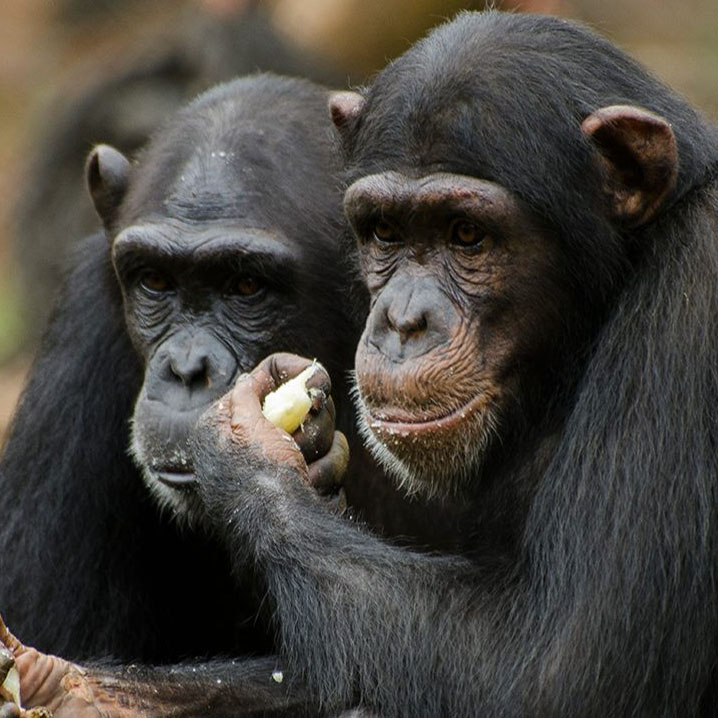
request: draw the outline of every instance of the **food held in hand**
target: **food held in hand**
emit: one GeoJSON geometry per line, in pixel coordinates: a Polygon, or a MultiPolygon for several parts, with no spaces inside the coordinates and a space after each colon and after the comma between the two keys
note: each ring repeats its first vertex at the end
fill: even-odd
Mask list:
{"type": "Polygon", "coordinates": [[[20,676],[11,654],[2,650],[0,653],[0,660],[7,658],[11,664],[6,674],[4,679],[0,685],[0,700],[11,701],[21,708],[20,699],[20,676]]]}
{"type": "Polygon", "coordinates": [[[277,389],[266,396],[263,404],[262,411],[265,417],[276,426],[291,434],[300,427],[312,405],[312,395],[306,386],[307,381],[311,378],[320,366],[316,361],[295,377],[283,384],[277,389]]]}

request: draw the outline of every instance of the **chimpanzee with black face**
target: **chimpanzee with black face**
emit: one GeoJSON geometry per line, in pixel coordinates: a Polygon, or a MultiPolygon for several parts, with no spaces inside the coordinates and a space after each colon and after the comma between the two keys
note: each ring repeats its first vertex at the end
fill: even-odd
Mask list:
{"type": "MultiPolygon", "coordinates": [[[[715,716],[718,614],[715,568],[718,562],[718,457],[716,408],[718,398],[718,135],[694,110],[613,46],[578,26],[549,17],[462,13],[386,68],[366,92],[335,95],[330,109],[344,141],[350,182],[344,206],[358,238],[360,265],[371,295],[371,310],[356,355],[357,403],[370,442],[391,471],[411,491],[442,497],[458,494],[475,513],[460,555],[423,555],[392,546],[327,511],[306,484],[312,467],[259,412],[263,395],[307,362],[282,356],[269,357],[215,406],[199,424],[192,457],[207,518],[239,562],[251,556],[278,623],[283,654],[306,688],[328,708],[361,704],[384,716],[715,716]]],[[[92,671],[83,678],[88,686],[121,685],[134,698],[156,691],[175,706],[201,695],[202,686],[149,672],[130,679],[92,671]]],[[[243,715],[242,697],[213,715],[243,715]]]]}
{"type": "MultiPolygon", "coordinates": [[[[246,585],[235,588],[225,550],[200,530],[187,531],[196,497],[187,433],[199,414],[232,385],[234,378],[273,351],[292,350],[318,357],[339,379],[352,364],[359,329],[350,304],[340,238],[346,226],[342,213],[338,152],[326,109],[328,91],[304,81],[261,75],[232,82],[206,93],[166,123],[134,166],[109,146],[98,146],[87,161],[88,184],[108,236],[93,237],[81,246],[56,315],[35,364],[5,451],[0,476],[4,508],[0,533],[0,607],[13,629],[39,648],[74,658],[108,655],[121,660],[166,661],[192,656],[249,652],[271,646],[246,585]]],[[[350,411],[345,399],[339,422],[348,424],[350,411]]]]}
{"type": "Polygon", "coordinates": [[[343,297],[345,279],[339,249],[343,226],[336,212],[339,189],[332,143],[318,113],[326,91],[304,82],[268,78],[243,80],[214,91],[177,117],[174,127],[164,128],[144,160],[145,172],[130,183],[126,160],[112,148],[98,147],[88,160],[88,183],[96,205],[112,238],[112,259],[122,292],[128,334],[145,365],[144,380],[132,415],[132,453],[152,493],[177,513],[192,518],[196,480],[188,447],[188,435],[201,412],[230,386],[236,376],[273,350],[303,346],[305,353],[314,354],[341,377],[348,365],[355,328],[343,297]],[[122,203],[117,205],[117,184],[129,186],[122,203]],[[292,118],[288,123],[270,122],[276,116],[292,118]],[[324,330],[327,319],[336,323],[331,331],[324,330]]]}
{"type": "MultiPolygon", "coordinates": [[[[203,530],[187,437],[199,413],[266,354],[283,349],[318,357],[341,383],[353,361],[366,294],[345,262],[341,237],[349,231],[342,213],[338,147],[327,111],[328,91],[306,82],[264,75],[242,79],[206,93],[161,128],[134,167],[115,149],[99,145],[86,163],[89,188],[106,232],[80,245],[46,340],[37,358],[0,467],[0,489],[7,500],[0,537],[0,608],[18,634],[38,648],[72,658],[110,657],[118,661],[167,662],[192,657],[263,652],[273,647],[272,628],[256,617],[258,597],[251,570],[228,560],[226,548],[203,530]]],[[[402,498],[380,475],[374,483],[354,481],[368,458],[355,450],[345,484],[350,511],[381,531],[424,544],[446,544],[442,513],[402,498]]],[[[295,438],[310,458],[329,448],[333,421],[350,436],[351,422],[346,384],[335,393],[337,416],[332,402],[312,416],[295,438]]],[[[342,466],[346,453],[341,442],[324,462],[315,462],[312,485],[335,504],[334,459],[342,466]]],[[[231,670],[245,679],[256,670],[263,689],[275,658],[231,670]]],[[[294,715],[297,705],[275,684],[269,700],[294,715]]]]}

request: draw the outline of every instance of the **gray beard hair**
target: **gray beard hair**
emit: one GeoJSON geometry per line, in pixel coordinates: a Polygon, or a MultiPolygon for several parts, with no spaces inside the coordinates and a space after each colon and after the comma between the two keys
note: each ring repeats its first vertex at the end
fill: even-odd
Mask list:
{"type": "Polygon", "coordinates": [[[390,448],[376,436],[370,425],[369,415],[356,378],[356,373],[352,372],[351,396],[356,408],[359,434],[372,455],[387,473],[408,496],[419,496],[428,500],[439,500],[456,495],[481,469],[489,446],[499,438],[497,412],[489,406],[476,413],[472,422],[461,433],[463,437],[450,452],[445,445],[436,453],[428,444],[420,457],[415,463],[410,463],[394,454],[390,448]]]}
{"type": "Polygon", "coordinates": [[[131,441],[128,452],[140,471],[144,482],[160,512],[169,514],[174,521],[187,527],[191,526],[193,517],[192,502],[182,493],[162,484],[156,476],[154,471],[150,468],[151,460],[147,456],[145,450],[138,437],[138,433],[135,429],[134,417],[131,421],[131,441]]]}

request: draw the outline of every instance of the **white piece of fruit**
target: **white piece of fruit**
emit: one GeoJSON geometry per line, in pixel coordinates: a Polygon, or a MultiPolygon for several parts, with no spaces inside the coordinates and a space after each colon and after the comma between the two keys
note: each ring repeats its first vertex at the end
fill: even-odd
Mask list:
{"type": "Polygon", "coordinates": [[[20,700],[20,676],[17,669],[14,665],[9,671],[4,681],[0,686],[0,695],[4,696],[10,699],[19,707],[21,707],[20,700]]]}
{"type": "Polygon", "coordinates": [[[278,670],[272,672],[271,677],[276,683],[282,683],[283,679],[283,672],[278,670]]]}
{"type": "Polygon", "coordinates": [[[276,426],[291,434],[300,427],[312,405],[312,399],[305,383],[314,375],[320,365],[315,361],[298,375],[283,384],[277,389],[266,396],[263,404],[262,411],[265,417],[276,426]]]}

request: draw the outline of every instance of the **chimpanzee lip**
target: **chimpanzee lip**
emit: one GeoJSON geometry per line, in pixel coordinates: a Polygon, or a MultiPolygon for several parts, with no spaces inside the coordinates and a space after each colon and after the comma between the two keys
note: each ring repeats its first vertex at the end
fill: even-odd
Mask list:
{"type": "Polygon", "coordinates": [[[158,480],[163,484],[173,489],[180,490],[189,490],[194,488],[197,483],[197,479],[195,473],[191,471],[171,470],[164,470],[155,472],[158,480]]]}
{"type": "Polygon", "coordinates": [[[428,419],[414,415],[405,410],[389,409],[364,406],[368,416],[369,427],[376,432],[387,432],[394,435],[426,433],[452,429],[463,422],[471,415],[485,406],[489,402],[486,394],[482,392],[473,397],[463,405],[445,414],[428,419]]]}

